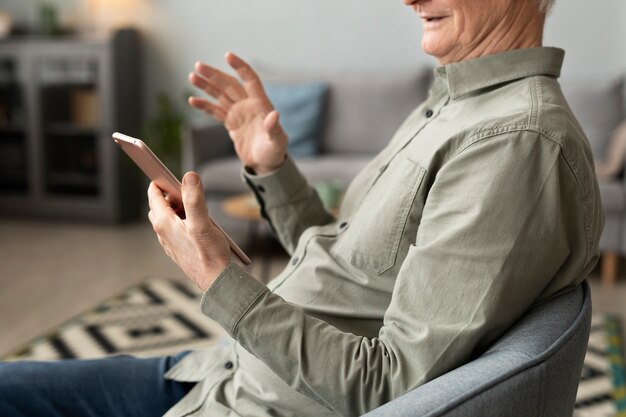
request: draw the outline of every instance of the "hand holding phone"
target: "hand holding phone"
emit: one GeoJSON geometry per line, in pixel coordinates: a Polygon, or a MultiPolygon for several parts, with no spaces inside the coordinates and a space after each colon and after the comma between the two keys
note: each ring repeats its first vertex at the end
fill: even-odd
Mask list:
{"type": "MultiPolygon", "coordinates": [[[[178,212],[183,209],[183,203],[181,191],[182,186],[180,182],[171,172],[150,149],[141,139],[134,138],[117,132],[112,135],[114,141],[161,190],[165,193],[168,201],[173,209],[178,212]]],[[[243,264],[248,265],[252,263],[247,256],[217,223],[210,219],[212,223],[216,226],[228,241],[231,251],[243,264]]]]}

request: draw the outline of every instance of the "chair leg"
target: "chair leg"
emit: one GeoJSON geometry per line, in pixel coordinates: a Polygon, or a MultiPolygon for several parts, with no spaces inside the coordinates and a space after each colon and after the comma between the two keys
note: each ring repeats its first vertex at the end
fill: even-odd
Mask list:
{"type": "Polygon", "coordinates": [[[605,252],[602,255],[601,278],[603,287],[612,287],[616,279],[619,259],[618,253],[614,252],[605,252]]]}

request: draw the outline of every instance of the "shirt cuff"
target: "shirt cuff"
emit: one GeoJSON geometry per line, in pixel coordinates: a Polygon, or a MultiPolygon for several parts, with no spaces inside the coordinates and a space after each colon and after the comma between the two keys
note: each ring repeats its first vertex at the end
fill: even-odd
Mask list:
{"type": "Polygon", "coordinates": [[[244,169],[242,173],[245,182],[252,188],[256,195],[264,201],[266,208],[278,207],[290,204],[307,196],[308,184],[306,179],[299,170],[291,157],[287,156],[286,160],[277,170],[267,174],[259,175],[252,174],[244,169]]]}
{"type": "Polygon", "coordinates": [[[231,262],[222,272],[215,281],[203,295],[201,301],[201,309],[204,314],[217,322],[234,338],[237,325],[242,318],[266,291],[269,291],[267,287],[251,275],[238,264],[231,262]]]}

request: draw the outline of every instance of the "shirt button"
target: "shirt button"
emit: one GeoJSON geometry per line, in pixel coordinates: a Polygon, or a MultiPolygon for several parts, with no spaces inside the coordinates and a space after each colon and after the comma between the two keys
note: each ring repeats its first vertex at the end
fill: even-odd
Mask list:
{"type": "Polygon", "coordinates": [[[224,365],[225,369],[232,369],[234,365],[232,361],[227,361],[224,365]]]}
{"type": "Polygon", "coordinates": [[[259,186],[257,187],[260,192],[264,192],[266,191],[264,187],[263,186],[259,186]]]}
{"type": "Polygon", "coordinates": [[[299,259],[298,257],[294,257],[292,260],[292,265],[296,265],[298,263],[299,259]]]}
{"type": "Polygon", "coordinates": [[[428,119],[429,118],[433,115],[433,111],[432,109],[428,109],[425,113],[425,115],[428,119]]]}
{"type": "Polygon", "coordinates": [[[349,224],[346,222],[342,222],[339,227],[342,229],[343,229],[349,224]]]}
{"type": "Polygon", "coordinates": [[[384,165],[382,165],[379,169],[379,173],[383,173],[387,168],[388,165],[386,164],[384,165]]]}

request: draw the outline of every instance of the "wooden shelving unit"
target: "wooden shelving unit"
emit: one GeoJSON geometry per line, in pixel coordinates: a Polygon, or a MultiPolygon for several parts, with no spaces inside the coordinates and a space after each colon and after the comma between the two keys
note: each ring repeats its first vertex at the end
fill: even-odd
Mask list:
{"type": "Polygon", "coordinates": [[[142,196],[139,173],[112,142],[111,134],[117,130],[138,136],[140,128],[140,46],[138,33],[133,30],[120,30],[103,39],[61,38],[39,39],[25,38],[0,41],[0,214],[97,221],[115,223],[136,217],[142,196]]]}

